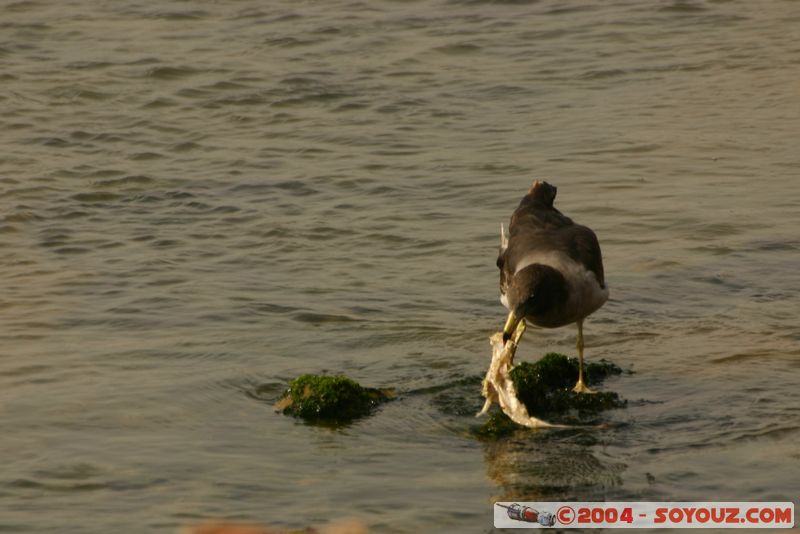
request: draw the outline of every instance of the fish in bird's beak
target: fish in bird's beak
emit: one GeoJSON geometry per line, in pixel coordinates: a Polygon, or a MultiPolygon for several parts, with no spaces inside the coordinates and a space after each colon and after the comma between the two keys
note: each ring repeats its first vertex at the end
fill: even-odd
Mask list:
{"type": "Polygon", "coordinates": [[[504,345],[511,339],[521,319],[521,318],[516,315],[514,311],[511,311],[508,315],[503,331],[503,341],[504,345]]]}

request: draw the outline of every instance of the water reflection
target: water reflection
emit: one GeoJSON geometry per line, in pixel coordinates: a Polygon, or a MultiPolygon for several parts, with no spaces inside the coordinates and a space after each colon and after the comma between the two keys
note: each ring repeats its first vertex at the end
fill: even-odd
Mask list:
{"type": "Polygon", "coordinates": [[[622,474],[627,466],[621,462],[602,458],[595,451],[601,444],[602,440],[598,430],[524,430],[516,431],[512,436],[484,443],[484,456],[488,475],[502,491],[496,500],[508,501],[513,500],[534,501],[567,500],[579,497],[584,500],[596,497],[601,500],[606,489],[622,485],[622,474]]]}

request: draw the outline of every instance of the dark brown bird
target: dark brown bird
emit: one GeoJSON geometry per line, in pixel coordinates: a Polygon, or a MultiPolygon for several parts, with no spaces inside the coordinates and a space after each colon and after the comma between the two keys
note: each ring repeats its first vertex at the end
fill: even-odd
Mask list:
{"type": "Polygon", "coordinates": [[[497,265],[500,270],[500,283],[501,301],[509,311],[503,334],[504,342],[512,342],[514,351],[526,329],[526,321],[538,327],[555,328],[574,323],[578,327],[577,346],[580,362],[579,377],[574,392],[595,393],[585,385],[583,378],[583,320],[607,301],[609,293],[605,283],[601,250],[595,233],[589,228],[576,224],[553,206],[557,189],[546,182],[535,181],[512,215],[507,239],[501,224],[501,245],[497,265]]]}

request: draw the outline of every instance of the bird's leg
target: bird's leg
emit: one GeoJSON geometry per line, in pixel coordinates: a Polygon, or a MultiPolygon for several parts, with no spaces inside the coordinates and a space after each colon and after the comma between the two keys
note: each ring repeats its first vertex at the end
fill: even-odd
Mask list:
{"type": "Polygon", "coordinates": [[[585,385],[583,377],[583,360],[584,344],[582,328],[583,320],[579,320],[577,323],[578,330],[576,346],[579,356],[579,375],[578,380],[573,390],[574,392],[581,393],[596,393],[596,391],[592,390],[585,385]]]}
{"type": "Polygon", "coordinates": [[[509,348],[510,348],[511,357],[510,358],[509,364],[513,366],[513,360],[516,350],[521,339],[526,329],[525,319],[520,320],[515,329],[512,338],[507,342],[511,344],[509,348]]]}

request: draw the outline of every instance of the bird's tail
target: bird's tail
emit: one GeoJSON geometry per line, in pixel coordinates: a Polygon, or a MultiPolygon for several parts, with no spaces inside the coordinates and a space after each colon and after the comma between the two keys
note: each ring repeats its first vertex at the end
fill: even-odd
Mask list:
{"type": "Polygon", "coordinates": [[[501,223],[500,245],[500,248],[501,252],[505,250],[507,248],[508,244],[508,240],[503,223],[501,223]]]}

